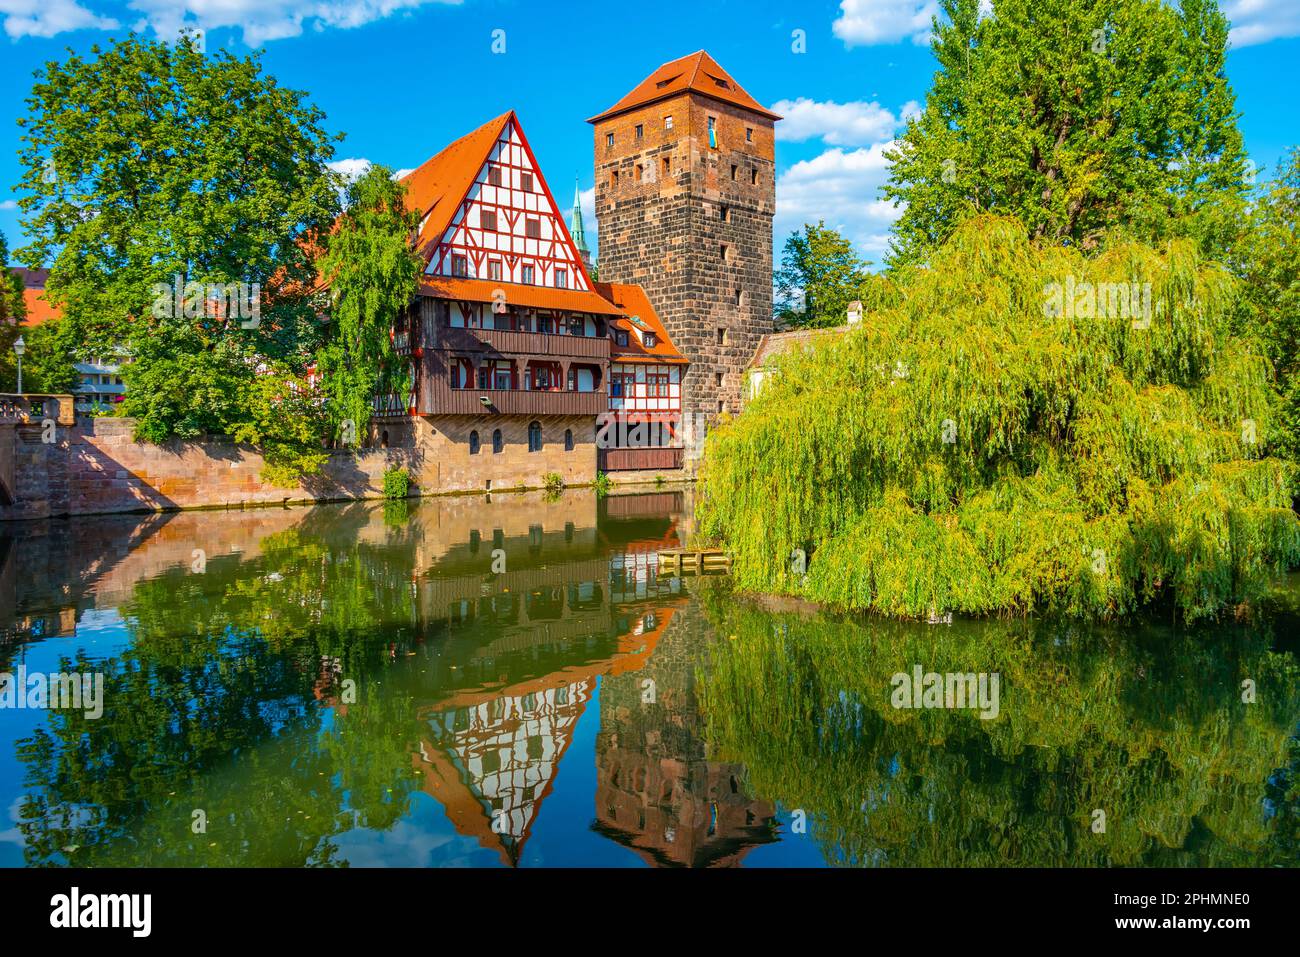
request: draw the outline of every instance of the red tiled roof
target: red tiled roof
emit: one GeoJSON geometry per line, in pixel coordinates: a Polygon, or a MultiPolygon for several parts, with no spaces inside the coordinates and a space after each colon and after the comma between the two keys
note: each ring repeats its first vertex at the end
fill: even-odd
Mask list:
{"type": "Polygon", "coordinates": [[[25,327],[37,326],[49,320],[59,318],[62,314],[60,309],[45,298],[45,288],[49,273],[49,269],[29,269],[9,266],[10,271],[20,276],[23,282],[26,314],[22,324],[25,327]]]}
{"type": "Polygon", "coordinates": [[[615,345],[611,347],[611,361],[633,361],[686,364],[688,360],[677,350],[644,291],[639,285],[629,284],[595,282],[595,289],[603,297],[618,306],[621,314],[639,319],[649,331],[655,334],[656,341],[654,346],[647,350],[634,328],[634,323],[628,319],[616,320],[612,323],[615,327],[629,331],[627,347],[615,345]]]}
{"type": "Polygon", "coordinates": [[[514,117],[513,111],[508,111],[453,142],[399,181],[407,186],[407,203],[409,208],[418,210],[422,218],[427,217],[420,230],[416,246],[423,253],[443,235],[449,225],[459,203],[466,194],[508,121],[514,117]]]}
{"type": "Polygon", "coordinates": [[[738,106],[774,120],[780,120],[780,116],[766,109],[751,96],[706,52],[702,50],[688,56],[664,64],[610,108],[587,121],[593,123],[645,105],[691,91],[738,106]]]}
{"type": "Polygon", "coordinates": [[[457,277],[426,276],[421,280],[420,294],[432,297],[475,302],[494,302],[497,291],[504,291],[506,304],[528,308],[549,309],[617,316],[623,315],[622,310],[602,296],[594,292],[457,277]]]}

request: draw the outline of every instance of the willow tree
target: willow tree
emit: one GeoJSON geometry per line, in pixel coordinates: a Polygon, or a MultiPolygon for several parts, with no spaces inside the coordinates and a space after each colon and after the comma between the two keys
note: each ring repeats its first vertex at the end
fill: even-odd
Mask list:
{"type": "Polygon", "coordinates": [[[345,211],[327,240],[326,248],[318,263],[319,273],[329,289],[331,327],[328,340],[318,353],[318,366],[323,376],[327,412],[336,436],[360,435],[371,415],[371,398],[380,391],[403,391],[410,386],[409,373],[396,362],[391,336],[393,326],[414,300],[422,266],[409,241],[418,225],[419,213],[406,207],[404,186],[394,180],[391,169],[374,165],[348,187],[345,211]]]}
{"type": "Polygon", "coordinates": [[[1209,254],[1220,256],[1235,234],[1245,191],[1245,159],[1233,95],[1223,67],[1229,26],[1213,0],[1186,0],[1174,5],[1155,0],[995,0],[991,15],[981,16],[979,0],[940,0],[943,15],[935,20],[932,47],[938,66],[922,115],[910,121],[896,148],[887,153],[892,165],[884,196],[905,206],[895,231],[890,264],[921,262],[969,214],[991,212],[1017,216],[1037,239],[1093,247],[1110,231],[1123,228],[1146,240],[1191,234],[1209,254]]]}
{"type": "Polygon", "coordinates": [[[1281,430],[1268,360],[1260,345],[1231,333],[1238,285],[1226,272],[1202,261],[1190,240],[1172,241],[1164,251],[1122,243],[1091,259],[1075,249],[1033,244],[1018,219],[981,217],[966,221],[933,256],[930,268],[913,270],[894,306],[872,313],[857,329],[778,360],[775,378],[736,420],[711,434],[701,476],[700,533],[733,551],[733,573],[741,587],[795,592],[848,607],[910,617],[948,610],[980,614],[1055,609],[1077,615],[1119,616],[1156,601],[1169,601],[1189,620],[1218,614],[1258,595],[1273,573],[1300,563],[1300,524],[1291,509],[1295,466],[1269,456],[1281,430]],[[800,571],[797,550],[809,560],[806,577],[800,571]]]}

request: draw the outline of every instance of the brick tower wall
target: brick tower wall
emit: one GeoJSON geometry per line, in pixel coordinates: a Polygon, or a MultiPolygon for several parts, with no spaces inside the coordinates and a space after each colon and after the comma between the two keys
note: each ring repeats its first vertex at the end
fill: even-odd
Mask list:
{"type": "Polygon", "coordinates": [[[764,333],[772,332],[772,224],[775,208],[774,121],[734,106],[690,92],[595,124],[596,215],[599,228],[599,273],[602,280],[641,284],[676,345],[691,362],[683,387],[683,412],[705,412],[711,421],[721,409],[739,412],[744,369],[764,333]],[[708,147],[708,117],[716,117],[718,149],[708,147]],[[664,116],[674,117],[674,129],[664,129],[664,116]],[[641,139],[634,135],[638,123],[644,128],[641,139]],[[607,135],[615,134],[614,147],[607,146],[607,135]]]}

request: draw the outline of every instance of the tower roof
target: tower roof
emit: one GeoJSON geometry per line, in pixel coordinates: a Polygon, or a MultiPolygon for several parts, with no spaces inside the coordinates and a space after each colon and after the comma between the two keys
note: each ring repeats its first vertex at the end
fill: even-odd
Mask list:
{"type": "Polygon", "coordinates": [[[595,123],[639,107],[690,91],[737,106],[773,120],[780,120],[780,116],[766,109],[751,96],[706,52],[702,50],[662,65],[610,108],[587,121],[595,123]]]}

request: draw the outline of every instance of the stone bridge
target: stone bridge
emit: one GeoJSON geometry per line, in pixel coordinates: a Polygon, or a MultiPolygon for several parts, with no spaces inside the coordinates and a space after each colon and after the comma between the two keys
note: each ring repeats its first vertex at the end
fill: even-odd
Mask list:
{"type": "Polygon", "coordinates": [[[52,434],[58,426],[71,427],[76,420],[72,395],[38,394],[0,394],[0,506],[13,506],[22,496],[21,484],[26,471],[19,462],[25,459],[24,447],[42,442],[42,433],[52,434]]]}

